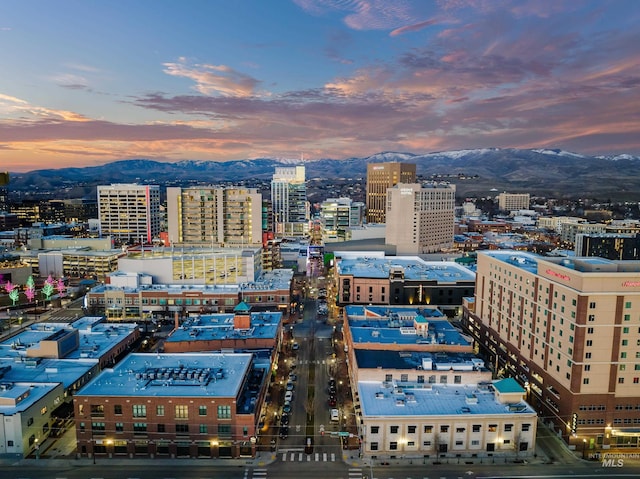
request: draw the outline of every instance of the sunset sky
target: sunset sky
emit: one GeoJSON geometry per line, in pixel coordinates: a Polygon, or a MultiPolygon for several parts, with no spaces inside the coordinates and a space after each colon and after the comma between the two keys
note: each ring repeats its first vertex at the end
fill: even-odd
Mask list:
{"type": "Polygon", "coordinates": [[[22,172],[35,169],[95,165],[126,158],[146,158],[171,161],[186,159],[221,161],[262,157],[319,159],[361,157],[384,151],[423,152],[489,147],[558,148],[589,154],[640,153],[640,1],[510,0],[240,0],[22,0],[0,2],[0,171],[22,172]]]}

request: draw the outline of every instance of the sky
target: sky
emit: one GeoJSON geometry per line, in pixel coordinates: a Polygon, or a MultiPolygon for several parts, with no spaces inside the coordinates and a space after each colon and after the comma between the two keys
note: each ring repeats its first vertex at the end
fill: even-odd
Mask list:
{"type": "Polygon", "coordinates": [[[35,169],[92,166],[128,158],[147,158],[161,161],[198,160],[226,161],[261,157],[303,159],[364,157],[385,151],[417,153],[488,147],[557,148],[584,154],[640,154],[640,1],[632,0],[414,0],[1,0],[0,5],[0,171],[21,172],[35,169]]]}

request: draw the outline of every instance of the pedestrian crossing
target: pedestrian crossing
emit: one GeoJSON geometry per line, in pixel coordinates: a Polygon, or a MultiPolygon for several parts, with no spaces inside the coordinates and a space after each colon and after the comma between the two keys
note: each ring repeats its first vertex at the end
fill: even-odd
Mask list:
{"type": "Polygon", "coordinates": [[[283,452],[280,459],[284,462],[336,462],[336,453],[320,453],[306,454],[302,452],[283,452]]]}
{"type": "Polygon", "coordinates": [[[365,476],[363,476],[363,472],[361,468],[349,468],[348,475],[348,479],[361,479],[365,476]]]}

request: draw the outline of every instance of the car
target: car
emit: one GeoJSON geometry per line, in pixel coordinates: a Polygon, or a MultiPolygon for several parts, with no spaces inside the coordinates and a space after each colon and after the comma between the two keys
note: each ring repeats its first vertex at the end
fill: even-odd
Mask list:
{"type": "Polygon", "coordinates": [[[337,400],[335,396],[330,396],[328,402],[328,403],[330,407],[335,407],[337,404],[337,400]]]}
{"type": "Polygon", "coordinates": [[[289,376],[289,381],[293,382],[297,381],[297,375],[293,373],[290,373],[289,376]]]}
{"type": "Polygon", "coordinates": [[[285,402],[287,401],[291,402],[293,398],[293,391],[286,391],[285,396],[285,402]]]}
{"type": "Polygon", "coordinates": [[[329,386],[331,387],[335,387],[336,385],[336,380],[334,378],[330,378],[329,381],[329,386]]]}
{"type": "Polygon", "coordinates": [[[282,439],[286,439],[288,437],[289,427],[287,426],[281,426],[280,429],[279,433],[279,437],[282,439]]]}
{"type": "Polygon", "coordinates": [[[335,396],[337,394],[337,390],[336,390],[335,386],[331,386],[328,388],[328,392],[330,396],[335,396]]]}
{"type": "Polygon", "coordinates": [[[299,348],[299,344],[296,342],[294,342],[292,346],[293,351],[294,350],[298,350],[299,348]]]}
{"type": "Polygon", "coordinates": [[[283,413],[280,420],[281,425],[283,425],[287,426],[289,423],[290,417],[289,419],[289,414],[283,413]]]}
{"type": "Polygon", "coordinates": [[[290,413],[292,409],[291,404],[289,401],[285,401],[283,408],[283,413],[290,413]]]}
{"type": "Polygon", "coordinates": [[[313,438],[311,437],[307,437],[305,443],[305,454],[307,454],[308,455],[313,453],[313,438]]]}
{"type": "Polygon", "coordinates": [[[293,391],[294,389],[294,383],[290,381],[286,383],[286,390],[289,391],[293,391]]]}
{"type": "Polygon", "coordinates": [[[340,418],[339,417],[339,413],[338,409],[334,409],[336,408],[330,410],[330,420],[333,422],[339,422],[340,418]]]}

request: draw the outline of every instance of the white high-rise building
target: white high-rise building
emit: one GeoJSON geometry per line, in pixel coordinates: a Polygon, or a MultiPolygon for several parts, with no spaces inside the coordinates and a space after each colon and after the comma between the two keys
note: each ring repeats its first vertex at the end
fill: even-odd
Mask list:
{"type": "Polygon", "coordinates": [[[423,254],[436,252],[453,247],[455,211],[455,185],[447,183],[407,184],[401,183],[387,190],[386,225],[386,244],[396,246],[396,254],[423,254]]]}
{"type": "Polygon", "coordinates": [[[156,185],[122,184],[97,186],[98,211],[101,235],[110,235],[122,242],[135,243],[150,243],[159,236],[161,225],[160,202],[160,187],[156,185]]]}
{"type": "Polygon", "coordinates": [[[306,191],[305,168],[304,164],[293,167],[276,167],[271,184],[271,196],[275,233],[279,236],[307,236],[309,231],[309,208],[306,191]]]}
{"type": "Polygon", "coordinates": [[[175,187],[167,187],[167,216],[169,240],[172,244],[205,245],[240,245],[253,246],[261,244],[262,238],[261,218],[262,210],[262,195],[254,188],[206,186],[185,188],[175,187]]]}

